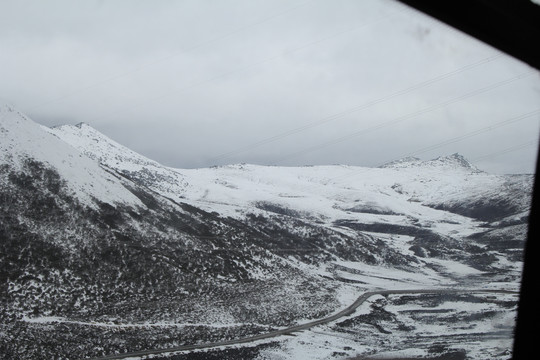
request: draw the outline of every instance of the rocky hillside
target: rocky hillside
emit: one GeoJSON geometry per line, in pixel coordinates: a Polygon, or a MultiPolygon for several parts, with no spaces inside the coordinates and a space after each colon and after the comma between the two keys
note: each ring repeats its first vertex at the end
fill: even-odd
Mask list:
{"type": "Polygon", "coordinates": [[[324,316],[345,306],[344,292],[352,286],[362,289],[389,286],[382,280],[390,271],[421,285],[460,284],[467,274],[491,281],[517,284],[532,176],[496,176],[481,172],[457,154],[430,161],[404,161],[376,169],[344,166],[326,166],[293,168],[241,165],[191,170],[167,168],[116,143],[86,124],[46,129],[13,108],[4,106],[0,111],[0,317],[0,358],[82,358],[143,349],[239,337],[324,316]]]}

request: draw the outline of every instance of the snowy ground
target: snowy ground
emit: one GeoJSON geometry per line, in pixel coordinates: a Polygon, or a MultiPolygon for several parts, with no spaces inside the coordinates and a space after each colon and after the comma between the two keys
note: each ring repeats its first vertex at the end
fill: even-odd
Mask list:
{"type": "MultiPolygon", "coordinates": [[[[82,310],[71,318],[29,311],[22,319],[13,316],[2,324],[0,343],[9,346],[21,338],[14,352],[38,354],[47,345],[47,354],[59,354],[67,348],[81,350],[80,354],[100,354],[115,351],[126,352],[144,349],[206,343],[252,336],[295,324],[303,324],[343,310],[365,292],[380,289],[433,289],[460,288],[518,290],[521,263],[497,246],[485,251],[493,242],[516,242],[516,255],[520,254],[521,230],[503,224],[522,221],[532,177],[505,177],[483,173],[457,155],[426,161],[411,160],[383,168],[366,168],[345,166],[287,167],[268,167],[252,165],[234,165],[205,169],[172,169],[147,159],[112,141],[85,125],[44,130],[19,113],[10,110],[0,118],[0,132],[5,140],[0,145],[0,161],[18,170],[29,158],[54,168],[73,196],[84,204],[95,207],[95,201],[141,209],[147,205],[123,185],[130,181],[164,196],[163,201],[189,204],[221,217],[256,227],[266,241],[294,235],[296,240],[321,241],[310,249],[333,255],[323,259],[281,254],[278,250],[264,259],[255,252],[247,260],[228,256],[241,269],[254,263],[250,282],[239,284],[219,274],[212,283],[215,292],[195,293],[164,310],[162,302],[112,304],[125,312],[124,316],[105,311],[99,315],[82,310]],[[487,198],[493,205],[491,212],[516,207],[516,213],[495,215],[496,222],[481,221],[467,213],[469,207],[481,208],[487,198]],[[368,263],[350,261],[349,252],[366,248],[374,258],[368,263]],[[496,260],[476,264],[474,255],[488,255],[496,260]],[[247,222],[251,215],[265,217],[265,223],[247,222]],[[345,236],[334,244],[326,239],[345,236]],[[291,274],[278,273],[279,268],[287,269],[291,274]],[[146,315],[137,311],[147,305],[146,315]]],[[[155,356],[170,359],[344,359],[363,357],[451,355],[458,359],[507,359],[511,346],[517,296],[473,293],[459,295],[427,294],[374,296],[347,317],[297,333],[248,344],[194,352],[155,356]]],[[[21,304],[48,293],[49,289],[40,289],[40,275],[25,282],[29,291],[12,282],[5,286],[11,293],[20,295],[21,304]]],[[[210,244],[227,233],[215,230],[215,235],[192,237],[210,244]]],[[[216,252],[202,258],[217,261],[221,256],[216,252]]],[[[239,233],[224,243],[235,246],[239,233]]],[[[145,231],[134,222],[132,227],[140,233],[145,231]]],[[[287,242],[276,241],[276,246],[290,246],[287,242]]],[[[33,275],[25,269],[22,275],[33,275]]],[[[351,259],[370,260],[359,256],[351,259]]]]}
{"type": "MultiPolygon", "coordinates": [[[[329,323],[291,334],[241,345],[214,348],[205,350],[179,352],[145,357],[134,357],[129,359],[153,358],[158,359],[243,359],[270,360],[381,359],[406,357],[411,358],[446,356],[450,359],[509,359],[513,342],[512,335],[516,314],[517,294],[478,293],[374,295],[356,309],[354,313],[329,323]]],[[[366,290],[365,286],[343,284],[337,296],[344,309],[366,290]]],[[[384,274],[389,278],[394,275],[393,286],[402,285],[402,289],[412,288],[411,283],[402,273],[391,270],[384,274]]]]}

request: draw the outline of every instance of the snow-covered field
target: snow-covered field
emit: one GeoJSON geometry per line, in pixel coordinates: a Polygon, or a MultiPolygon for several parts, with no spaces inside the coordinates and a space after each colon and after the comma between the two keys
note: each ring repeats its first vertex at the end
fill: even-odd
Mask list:
{"type": "MultiPolygon", "coordinates": [[[[479,222],[465,216],[436,209],[435,205],[471,202],[491,196],[497,191],[499,196],[511,195],[507,176],[487,174],[479,170],[460,155],[456,154],[427,161],[411,158],[379,168],[367,168],[341,165],[294,167],[263,166],[243,164],[197,169],[175,169],[167,167],[136,153],[112,140],[86,124],[78,124],[45,129],[103,165],[139,179],[152,189],[176,201],[187,202],[202,208],[225,215],[240,218],[259,204],[270,204],[281,208],[293,210],[329,224],[338,219],[369,223],[378,222],[408,225],[414,223],[447,235],[466,236],[476,231],[479,222]],[[509,194],[500,194],[501,189],[506,190],[509,194]]],[[[530,188],[532,184],[532,177],[516,177],[513,181],[517,187],[530,188]]],[[[528,194],[508,198],[513,203],[520,205],[528,200],[528,194]]]]}
{"type": "MultiPolygon", "coordinates": [[[[447,359],[507,359],[511,354],[513,325],[514,327],[517,294],[501,294],[463,293],[461,294],[439,294],[377,295],[372,296],[351,314],[333,322],[298,332],[269,339],[255,341],[246,345],[222,346],[204,350],[176,352],[148,357],[149,358],[160,358],[188,359],[196,353],[212,359],[234,355],[244,359],[241,355],[246,348],[251,350],[249,357],[258,360],[292,360],[357,359],[420,358],[429,357],[447,359]]],[[[130,357],[130,359],[140,359],[143,357],[130,357]]]]}
{"type": "MultiPolygon", "coordinates": [[[[172,169],[136,153],[84,124],[49,129],[38,125],[11,107],[0,108],[0,189],[2,226],[9,230],[9,245],[20,257],[8,252],[0,259],[14,268],[5,272],[3,321],[0,344],[15,355],[57,353],[94,355],[242,338],[313,321],[342,311],[367,291],[386,289],[484,289],[516,291],[519,286],[522,246],[525,235],[532,175],[495,176],[481,171],[457,153],[426,161],[409,158],[377,168],[346,166],[281,167],[240,164],[202,169],[172,169]],[[45,351],[37,339],[39,333],[48,344],[45,351]]],[[[253,343],[154,358],[187,358],[305,359],[347,359],[362,357],[449,355],[457,359],[505,359],[509,357],[517,296],[502,294],[427,294],[374,296],[346,317],[303,331],[253,343]]]]}

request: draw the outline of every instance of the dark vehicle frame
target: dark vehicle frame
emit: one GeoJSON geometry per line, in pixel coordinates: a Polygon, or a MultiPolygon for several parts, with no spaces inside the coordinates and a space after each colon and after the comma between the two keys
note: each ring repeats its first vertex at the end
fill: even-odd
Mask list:
{"type": "MultiPolygon", "coordinates": [[[[528,64],[540,71],[540,5],[527,0],[398,0],[446,23],[528,64]]],[[[538,272],[538,262],[534,260],[538,255],[538,212],[540,191],[539,189],[540,151],[539,147],[537,158],[533,195],[529,220],[528,236],[525,247],[524,263],[513,349],[513,359],[527,359],[538,351],[538,297],[533,278],[538,272]]]]}

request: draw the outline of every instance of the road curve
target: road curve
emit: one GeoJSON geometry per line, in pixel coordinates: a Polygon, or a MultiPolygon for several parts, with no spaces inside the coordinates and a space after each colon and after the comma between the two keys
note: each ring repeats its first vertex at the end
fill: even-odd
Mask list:
{"type": "Polygon", "coordinates": [[[406,294],[416,294],[439,293],[445,294],[460,293],[494,293],[517,294],[520,292],[506,290],[456,289],[415,289],[411,290],[379,290],[367,292],[358,297],[356,301],[342,311],[330,316],[303,324],[294,326],[279,330],[244,338],[209,343],[179,346],[170,348],[145,350],[127,353],[110,355],[102,357],[90,359],[91,360],[101,360],[124,359],[130,357],[136,357],[174,352],[205,349],[223,346],[242,344],[289,334],[316,326],[334,321],[340,318],[351,314],[364,302],[372,296],[377,295],[406,294]]]}

